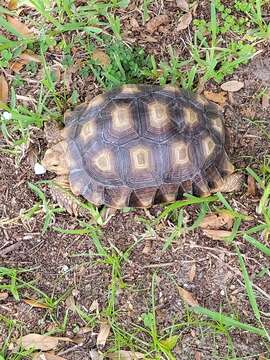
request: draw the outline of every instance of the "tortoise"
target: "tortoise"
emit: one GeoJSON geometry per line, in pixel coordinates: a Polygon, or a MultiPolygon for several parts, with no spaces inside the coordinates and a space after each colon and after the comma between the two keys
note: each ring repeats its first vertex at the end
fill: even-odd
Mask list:
{"type": "MultiPolygon", "coordinates": [[[[49,145],[42,162],[45,169],[57,173],[56,182],[76,195],[80,195],[96,206],[105,205],[112,208],[135,207],[147,208],[154,204],[169,203],[183,198],[185,192],[198,196],[207,196],[216,191],[227,192],[238,190],[241,184],[241,175],[236,172],[228,156],[229,144],[228,132],[224,126],[222,115],[217,105],[200,96],[172,85],[159,86],[155,85],[124,85],[97,96],[89,102],[75,107],[74,111],[65,114],[65,128],[55,129],[48,135],[49,145]]],[[[70,213],[76,213],[77,209],[74,199],[61,191],[54,190],[54,199],[70,213]]]]}

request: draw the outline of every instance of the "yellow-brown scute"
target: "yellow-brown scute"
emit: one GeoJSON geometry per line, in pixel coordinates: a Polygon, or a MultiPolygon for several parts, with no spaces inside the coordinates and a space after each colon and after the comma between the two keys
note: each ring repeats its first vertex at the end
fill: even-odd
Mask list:
{"type": "Polygon", "coordinates": [[[65,175],[69,173],[69,170],[67,156],[67,149],[66,142],[62,141],[48,149],[45,153],[44,157],[42,161],[42,165],[48,170],[54,172],[58,175],[65,175]]]}

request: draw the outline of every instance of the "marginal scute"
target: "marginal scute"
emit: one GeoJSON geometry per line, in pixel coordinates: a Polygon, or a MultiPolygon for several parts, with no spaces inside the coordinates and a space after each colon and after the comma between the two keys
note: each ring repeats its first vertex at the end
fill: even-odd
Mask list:
{"type": "Polygon", "coordinates": [[[140,93],[140,89],[137,85],[133,84],[129,84],[131,85],[123,85],[121,91],[121,93],[132,94],[136,94],[140,93]]]}
{"type": "Polygon", "coordinates": [[[203,96],[198,94],[194,94],[194,97],[197,102],[202,105],[208,105],[209,103],[209,101],[203,96]]]}
{"type": "Polygon", "coordinates": [[[97,107],[103,104],[105,99],[105,95],[101,94],[96,96],[89,102],[87,109],[88,109],[92,108],[97,107]]]}
{"type": "Polygon", "coordinates": [[[223,134],[224,133],[224,129],[222,121],[220,117],[215,117],[210,119],[212,126],[219,134],[223,134]]]}
{"type": "Polygon", "coordinates": [[[104,193],[104,201],[106,205],[116,208],[121,208],[125,207],[129,205],[129,196],[131,192],[131,189],[127,187],[120,187],[118,188],[105,188],[104,193]]]}

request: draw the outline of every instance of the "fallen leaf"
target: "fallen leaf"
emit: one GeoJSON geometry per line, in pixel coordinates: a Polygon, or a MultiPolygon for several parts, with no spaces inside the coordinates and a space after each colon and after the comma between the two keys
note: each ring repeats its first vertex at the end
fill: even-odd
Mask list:
{"type": "Polygon", "coordinates": [[[89,353],[90,357],[91,360],[103,360],[104,358],[103,354],[94,349],[91,349],[89,353]]]}
{"type": "Polygon", "coordinates": [[[97,313],[99,309],[99,305],[98,300],[94,300],[91,305],[89,309],[89,312],[92,312],[97,311],[97,313]]]}
{"type": "Polygon", "coordinates": [[[205,97],[209,100],[219,104],[223,107],[226,102],[226,92],[222,91],[223,92],[216,93],[209,91],[204,91],[203,93],[205,97]]]}
{"type": "Polygon", "coordinates": [[[64,337],[56,337],[37,334],[32,333],[25,336],[24,336],[17,340],[17,343],[22,346],[26,349],[35,348],[33,349],[45,351],[51,350],[57,347],[60,340],[62,341],[71,342],[72,340],[68,338],[64,337]]]}
{"type": "Polygon", "coordinates": [[[152,241],[150,239],[146,239],[145,242],[144,249],[143,247],[142,253],[146,255],[147,255],[151,252],[152,246],[152,241]]]}
{"type": "Polygon", "coordinates": [[[23,52],[19,57],[23,60],[27,60],[25,61],[29,62],[33,61],[31,62],[41,63],[41,61],[40,57],[36,54],[32,52],[28,51],[25,51],[27,52],[23,52]]]}
{"type": "Polygon", "coordinates": [[[181,31],[187,28],[190,24],[192,20],[192,15],[189,11],[187,14],[185,14],[179,19],[179,23],[176,29],[176,31],[181,31]]]}
{"type": "Polygon", "coordinates": [[[92,56],[93,60],[97,61],[100,65],[104,66],[104,67],[109,65],[110,63],[110,59],[108,55],[103,51],[99,49],[95,49],[93,52],[92,56]]]}
{"type": "Polygon", "coordinates": [[[138,22],[137,21],[133,16],[130,20],[130,25],[131,25],[133,29],[139,29],[139,27],[140,27],[138,22]]]}
{"type": "Polygon", "coordinates": [[[201,360],[201,354],[202,356],[201,352],[197,351],[195,353],[195,360],[201,360]]]}
{"type": "Polygon", "coordinates": [[[39,300],[31,299],[24,299],[23,301],[27,304],[33,306],[31,307],[40,308],[47,308],[45,309],[49,308],[49,306],[45,304],[38,301],[39,300]]]}
{"type": "Polygon", "coordinates": [[[196,299],[194,299],[192,294],[190,292],[179,286],[177,286],[179,294],[181,297],[188,305],[193,306],[197,306],[199,305],[196,299]]]}
{"type": "Polygon", "coordinates": [[[0,292],[0,301],[3,300],[7,299],[9,295],[8,294],[7,292],[0,292]]]}
{"type": "Polygon", "coordinates": [[[100,329],[99,334],[98,334],[96,343],[99,348],[103,348],[105,346],[107,338],[108,338],[110,331],[110,326],[106,321],[102,321],[100,325],[100,329]]]}
{"type": "Polygon", "coordinates": [[[176,0],[176,3],[179,8],[184,11],[187,12],[189,11],[189,6],[186,0],[176,0]]]}
{"type": "Polygon", "coordinates": [[[240,89],[244,87],[244,83],[242,81],[232,80],[227,82],[226,82],[221,85],[221,89],[225,91],[232,92],[236,92],[240,90],[240,89]]]}
{"type": "Polygon", "coordinates": [[[203,229],[220,229],[220,228],[224,227],[228,230],[232,228],[233,222],[233,218],[231,214],[227,212],[221,212],[219,213],[209,214],[205,216],[199,226],[203,229]]]}
{"type": "Polygon", "coordinates": [[[26,36],[30,36],[32,33],[32,32],[25,24],[21,22],[17,19],[13,17],[8,15],[7,18],[8,21],[16,31],[22,35],[26,36]]]}
{"type": "Polygon", "coordinates": [[[90,327],[86,327],[88,326],[81,328],[79,329],[77,334],[79,335],[83,335],[92,331],[93,329],[90,327]]]}
{"type": "Polygon", "coordinates": [[[40,353],[34,354],[33,358],[31,359],[36,360],[66,360],[66,359],[60,356],[54,354],[41,352],[40,353]]]}
{"type": "Polygon", "coordinates": [[[166,24],[169,22],[169,17],[166,15],[157,15],[157,16],[151,19],[146,25],[146,30],[151,34],[155,32],[161,25],[166,24]]]}
{"type": "Polygon", "coordinates": [[[18,0],[10,0],[7,7],[8,7],[9,10],[13,10],[17,9],[18,5],[18,0]]]}
{"type": "Polygon", "coordinates": [[[16,73],[19,73],[22,69],[27,63],[27,61],[23,60],[16,60],[18,61],[14,61],[10,63],[10,70],[16,73]]]}
{"type": "Polygon", "coordinates": [[[190,270],[188,275],[189,277],[189,281],[192,282],[193,282],[194,279],[196,274],[196,263],[193,263],[190,270]]]}
{"type": "Polygon", "coordinates": [[[106,354],[106,355],[109,359],[116,360],[131,360],[144,359],[145,357],[145,355],[141,353],[137,352],[128,351],[122,350],[111,353],[106,354]]]}
{"type": "Polygon", "coordinates": [[[265,109],[269,107],[270,93],[264,93],[262,97],[262,102],[261,100],[262,106],[262,108],[265,109]]]}
{"type": "Polygon", "coordinates": [[[0,103],[2,103],[6,104],[8,101],[8,92],[9,94],[8,84],[4,76],[5,75],[0,75],[0,103]]]}
{"type": "Polygon", "coordinates": [[[203,230],[204,235],[205,235],[210,238],[212,238],[214,240],[223,240],[227,237],[231,235],[232,233],[231,231],[223,230],[210,230],[204,229],[206,230],[203,230]]]}
{"type": "Polygon", "coordinates": [[[72,311],[76,311],[76,305],[75,300],[73,295],[71,293],[71,295],[67,297],[65,301],[67,308],[68,309],[72,311]]]}
{"type": "Polygon", "coordinates": [[[247,193],[252,196],[255,196],[256,194],[256,184],[255,180],[252,176],[248,175],[247,182],[248,186],[247,193]]]}

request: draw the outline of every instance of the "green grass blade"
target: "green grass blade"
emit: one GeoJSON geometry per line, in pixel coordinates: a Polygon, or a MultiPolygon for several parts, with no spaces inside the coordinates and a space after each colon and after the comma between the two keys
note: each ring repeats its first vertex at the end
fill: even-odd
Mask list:
{"type": "Polygon", "coordinates": [[[224,315],[221,313],[217,312],[198,306],[199,307],[195,307],[191,308],[191,311],[193,311],[198,314],[205,315],[209,317],[213,320],[218,322],[226,326],[241,329],[258,335],[264,337],[268,337],[268,336],[264,329],[255,327],[249,324],[240,322],[240,321],[234,319],[229,316],[224,315]]]}
{"type": "Polygon", "coordinates": [[[254,238],[246,234],[243,236],[244,240],[248,241],[248,242],[259,250],[263,252],[265,255],[270,256],[270,248],[260,242],[254,238]]]}
{"type": "Polygon", "coordinates": [[[249,300],[250,304],[253,310],[255,316],[258,321],[260,321],[260,312],[257,304],[256,297],[254,293],[252,283],[250,280],[246,267],[243,257],[238,248],[239,247],[236,247],[236,251],[239,259],[241,271],[243,275],[246,290],[249,300]]]}

